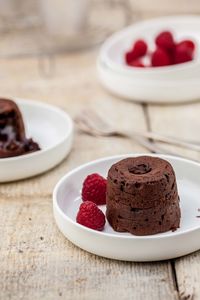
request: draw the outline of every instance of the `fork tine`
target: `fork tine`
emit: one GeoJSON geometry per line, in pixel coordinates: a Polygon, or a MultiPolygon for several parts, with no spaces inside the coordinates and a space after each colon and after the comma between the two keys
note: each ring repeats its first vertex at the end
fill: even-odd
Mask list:
{"type": "Polygon", "coordinates": [[[91,135],[98,136],[105,136],[110,134],[107,132],[105,132],[99,129],[93,124],[91,120],[86,117],[82,115],[81,116],[77,116],[75,119],[76,124],[80,130],[85,131],[83,132],[87,133],[91,135]]]}
{"type": "Polygon", "coordinates": [[[77,126],[79,130],[81,130],[83,132],[88,134],[92,136],[98,136],[100,135],[99,132],[98,132],[93,128],[89,127],[86,123],[81,121],[82,120],[78,120],[76,123],[77,126]]]}
{"type": "Polygon", "coordinates": [[[91,130],[93,130],[97,132],[101,133],[102,131],[97,125],[94,120],[93,120],[87,116],[85,115],[84,114],[81,118],[82,123],[86,124],[84,125],[86,126],[91,130]]]}
{"type": "Polygon", "coordinates": [[[110,133],[112,130],[108,124],[102,120],[102,117],[101,117],[96,113],[91,110],[83,111],[80,118],[82,119],[82,121],[86,123],[90,128],[94,129],[99,132],[100,135],[105,134],[105,135],[110,134],[110,133]]]}
{"type": "Polygon", "coordinates": [[[106,120],[102,117],[101,116],[100,114],[90,109],[86,111],[85,115],[89,117],[88,118],[93,121],[96,126],[97,127],[101,130],[105,131],[109,131],[113,130],[112,127],[112,125],[106,120]]]}

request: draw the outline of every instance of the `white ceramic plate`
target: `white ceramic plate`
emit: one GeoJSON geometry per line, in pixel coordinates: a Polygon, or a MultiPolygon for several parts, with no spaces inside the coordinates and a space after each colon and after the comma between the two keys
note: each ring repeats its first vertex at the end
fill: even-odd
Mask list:
{"type": "Polygon", "coordinates": [[[136,23],[116,33],[106,40],[101,49],[98,61],[98,68],[100,79],[105,87],[115,94],[130,100],[141,102],[181,102],[195,100],[200,96],[199,89],[191,87],[191,81],[197,83],[200,73],[200,38],[199,34],[200,26],[200,18],[196,16],[173,16],[171,17],[163,17],[136,23]],[[126,66],[124,59],[124,53],[129,50],[134,40],[140,38],[144,38],[151,47],[150,51],[154,49],[154,38],[161,30],[170,30],[174,32],[177,41],[183,39],[190,38],[196,41],[197,49],[194,61],[182,64],[171,66],[156,68],[137,68],[126,66]],[[170,85],[172,81],[182,86],[181,89],[174,87],[173,83],[169,90],[162,90],[166,84],[170,85]],[[133,85],[129,84],[132,79],[133,85]],[[116,79],[120,77],[120,80],[116,79]],[[179,91],[177,94],[177,88],[179,91]]]}
{"type": "Polygon", "coordinates": [[[21,156],[0,159],[0,182],[7,182],[27,178],[44,172],[55,166],[64,159],[71,149],[73,134],[73,124],[71,119],[67,113],[56,107],[38,102],[36,101],[16,100],[16,102],[19,106],[25,123],[26,133],[27,137],[32,137],[40,146],[42,150],[21,156]]]}
{"type": "MultiPolygon", "coordinates": [[[[97,65],[98,73],[100,79],[104,87],[113,94],[119,97],[124,98],[128,100],[133,100],[137,102],[158,103],[174,103],[187,102],[191,100],[199,100],[200,94],[200,90],[199,77],[185,79],[179,80],[174,79],[170,80],[155,79],[151,78],[147,79],[141,79],[137,76],[133,76],[122,74],[118,71],[115,71],[109,67],[104,63],[102,61],[98,61],[97,65]]],[[[200,69],[199,72],[200,75],[200,69]]]]}
{"type": "MultiPolygon", "coordinates": [[[[131,155],[130,154],[105,158],[80,166],[63,177],[56,186],[53,193],[53,206],[55,219],[58,226],[62,233],[73,243],[83,249],[94,254],[105,257],[114,259],[130,261],[152,261],[169,259],[185,255],[200,249],[200,218],[196,218],[200,213],[197,208],[200,208],[200,164],[189,160],[170,156],[160,155],[159,156],[169,161],[175,169],[180,197],[181,213],[182,215],[180,228],[174,232],[169,231],[165,233],[148,236],[135,236],[128,233],[121,233],[115,232],[107,222],[104,231],[100,232],[90,229],[76,223],[76,215],[81,202],[80,193],[83,181],[87,175],[96,172],[106,177],[109,168],[114,163],[128,156],[136,156],[144,154],[137,154],[131,155]]],[[[101,206],[102,210],[105,211],[105,207],[101,206]]]]}
{"type": "Polygon", "coordinates": [[[112,67],[119,70],[123,70],[127,72],[138,71],[137,73],[140,74],[142,70],[144,73],[153,75],[155,74],[159,74],[159,76],[163,74],[168,74],[170,77],[170,70],[172,74],[178,71],[180,75],[184,69],[189,68],[189,71],[196,66],[196,62],[200,63],[200,38],[199,34],[200,26],[200,20],[198,16],[182,16],[167,16],[148,20],[136,23],[114,34],[109,38],[106,41],[102,46],[100,53],[101,58],[104,60],[112,67]],[[132,47],[133,41],[139,38],[142,38],[146,40],[151,50],[155,49],[154,40],[156,35],[163,30],[171,30],[174,34],[176,40],[178,41],[182,39],[190,38],[196,42],[197,48],[195,57],[196,59],[192,62],[170,66],[155,68],[140,69],[131,67],[126,65],[124,59],[124,54],[132,47]]]}

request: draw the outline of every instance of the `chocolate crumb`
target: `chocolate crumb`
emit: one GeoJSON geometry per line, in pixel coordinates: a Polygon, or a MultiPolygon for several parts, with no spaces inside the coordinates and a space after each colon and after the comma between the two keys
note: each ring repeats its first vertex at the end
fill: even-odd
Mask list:
{"type": "Polygon", "coordinates": [[[44,240],[44,236],[43,238],[41,235],[40,240],[44,240]]]}

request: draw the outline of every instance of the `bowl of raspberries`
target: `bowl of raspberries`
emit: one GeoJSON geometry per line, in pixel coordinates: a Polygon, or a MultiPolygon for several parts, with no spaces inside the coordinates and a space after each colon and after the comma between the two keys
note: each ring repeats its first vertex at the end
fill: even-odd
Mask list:
{"type": "Polygon", "coordinates": [[[118,96],[131,100],[137,101],[156,102],[184,102],[199,99],[200,95],[200,87],[199,83],[200,69],[200,52],[199,48],[200,38],[199,32],[200,28],[200,18],[196,16],[173,16],[153,19],[137,23],[126,28],[114,34],[102,45],[98,59],[97,66],[100,79],[104,86],[110,91],[118,96]]]}
{"type": "Polygon", "coordinates": [[[172,31],[161,31],[155,38],[155,48],[150,51],[146,41],[142,39],[135,40],[132,46],[129,50],[125,52],[124,56],[125,62],[127,66],[139,68],[158,67],[162,67],[175,65],[189,62],[194,60],[196,44],[193,40],[188,38],[176,41],[172,31]]]}

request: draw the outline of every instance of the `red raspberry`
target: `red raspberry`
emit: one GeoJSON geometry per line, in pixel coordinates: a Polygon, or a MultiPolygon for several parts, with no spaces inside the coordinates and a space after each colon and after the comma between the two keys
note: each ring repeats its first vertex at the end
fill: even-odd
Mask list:
{"type": "Polygon", "coordinates": [[[189,52],[187,51],[189,50],[184,47],[176,47],[174,57],[174,63],[177,64],[188,62],[193,60],[193,56],[192,56],[191,52],[189,52]]]}
{"type": "Polygon", "coordinates": [[[134,55],[132,51],[129,51],[125,53],[125,60],[127,64],[128,65],[132,64],[131,63],[134,59],[134,55]]]}
{"type": "Polygon", "coordinates": [[[193,54],[195,49],[195,43],[193,41],[189,40],[184,40],[176,44],[176,49],[179,48],[179,49],[183,49],[187,51],[191,54],[193,54]]]}
{"type": "Polygon", "coordinates": [[[146,66],[138,59],[133,61],[130,63],[130,66],[136,67],[140,67],[144,68],[146,66]]]}
{"type": "Polygon", "coordinates": [[[169,31],[164,31],[162,32],[156,37],[155,42],[157,46],[166,50],[168,50],[173,49],[175,44],[174,41],[172,33],[169,31]]]}
{"type": "Polygon", "coordinates": [[[166,66],[171,64],[171,60],[169,55],[165,50],[161,48],[157,48],[152,54],[151,61],[151,63],[153,67],[157,67],[166,66]]]}
{"type": "Polygon", "coordinates": [[[91,201],[97,204],[97,205],[101,205],[106,204],[106,186],[107,182],[105,178],[104,178],[98,174],[94,173],[95,174],[88,175],[84,181],[83,183],[82,192],[82,197],[83,201],[91,201]]]}
{"type": "Polygon", "coordinates": [[[143,40],[137,40],[134,44],[132,50],[125,53],[125,60],[128,65],[131,65],[133,61],[145,55],[147,51],[147,45],[145,41],[143,40]]]}
{"type": "Polygon", "coordinates": [[[95,230],[99,230],[99,231],[103,230],[105,223],[105,216],[103,212],[98,208],[96,204],[90,201],[86,201],[80,205],[78,213],[76,219],[77,223],[95,230]]]}
{"type": "Polygon", "coordinates": [[[133,51],[134,57],[135,59],[143,56],[147,53],[147,44],[144,40],[140,39],[141,40],[138,40],[134,43],[132,53],[133,51]]]}

